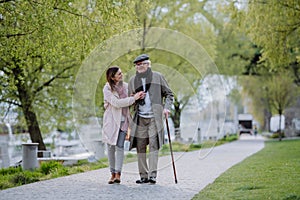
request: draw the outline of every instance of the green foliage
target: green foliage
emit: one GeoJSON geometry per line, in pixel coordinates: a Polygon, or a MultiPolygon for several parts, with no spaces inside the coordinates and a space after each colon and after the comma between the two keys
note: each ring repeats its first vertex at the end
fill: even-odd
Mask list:
{"type": "Polygon", "coordinates": [[[0,92],[0,102],[6,102],[6,110],[9,105],[14,105],[12,110],[18,114],[20,124],[24,126],[26,124],[34,124],[36,127],[29,131],[34,140],[40,135],[39,131],[35,132],[33,131],[41,129],[44,134],[55,129],[69,131],[74,128],[70,122],[72,105],[72,99],[73,85],[76,77],[76,73],[81,64],[82,60],[96,47],[102,42],[113,35],[132,28],[136,23],[132,13],[134,4],[130,1],[126,2],[113,3],[109,0],[98,1],[94,4],[86,1],[62,1],[48,0],[43,2],[27,1],[4,1],[0,3],[0,12],[1,16],[0,23],[0,92]],[[33,112],[39,119],[26,118],[26,123],[24,123],[24,117],[30,115],[25,111],[30,111],[32,116],[33,112]]]}
{"type": "MultiPolygon", "coordinates": [[[[230,135],[228,136],[223,138],[217,141],[204,141],[204,142],[200,144],[194,143],[189,144],[178,142],[172,142],[172,150],[175,152],[185,152],[198,150],[202,148],[210,148],[214,146],[223,144],[225,143],[234,141],[238,139],[237,135],[230,135]]],[[[162,154],[166,154],[170,152],[170,149],[169,144],[164,144],[161,149],[160,151],[162,154]]]]}
{"type": "MultiPolygon", "coordinates": [[[[172,142],[172,148],[173,152],[185,152],[189,151],[189,144],[185,144],[178,142],[172,142]]],[[[163,154],[169,152],[170,150],[169,144],[165,144],[162,146],[161,153],[163,154]]]]}
{"type": "Polygon", "coordinates": [[[299,166],[300,160],[299,156],[300,146],[300,140],[284,140],[280,142],[276,141],[269,141],[265,143],[265,148],[259,152],[240,163],[234,166],[228,170],[219,177],[211,184],[204,188],[201,192],[194,196],[193,200],[200,199],[225,199],[223,200],[232,199],[300,199],[300,187],[298,183],[300,179],[300,170],[299,166]]]}
{"type": "Polygon", "coordinates": [[[59,169],[63,168],[63,166],[60,162],[56,161],[50,161],[48,162],[42,162],[40,166],[40,169],[41,173],[46,174],[44,175],[50,174],[50,173],[58,170],[59,169]]]}
{"type": "Polygon", "coordinates": [[[201,148],[201,144],[190,144],[189,147],[189,149],[194,150],[200,149],[201,148]]]}
{"type": "Polygon", "coordinates": [[[50,179],[69,175],[97,169],[106,167],[108,166],[107,162],[107,158],[104,158],[94,163],[90,163],[86,160],[79,161],[77,165],[71,166],[63,166],[60,162],[56,161],[50,161],[42,162],[39,168],[33,171],[23,171],[21,167],[14,168],[12,167],[4,169],[0,169],[0,173],[1,177],[0,182],[0,189],[5,189],[17,186],[35,182],[50,179]]]}
{"type": "Polygon", "coordinates": [[[279,137],[284,138],[285,137],[284,132],[280,133],[278,132],[276,132],[269,136],[269,137],[274,139],[275,138],[281,138],[279,137]],[[279,134],[280,134],[280,135],[279,136],[279,134]]]}
{"type": "MultiPolygon", "coordinates": [[[[165,75],[168,82],[175,95],[175,103],[170,116],[172,119],[176,128],[180,128],[180,117],[182,109],[189,103],[190,97],[194,96],[199,86],[204,75],[208,74],[210,70],[214,71],[215,67],[207,67],[214,65],[212,60],[216,57],[216,37],[214,24],[211,23],[211,20],[215,20],[214,15],[214,8],[207,2],[179,0],[175,3],[169,0],[156,0],[154,1],[141,1],[136,3],[136,15],[140,24],[144,31],[140,42],[141,52],[144,52],[151,54],[153,63],[160,63],[160,65],[156,66],[153,66],[153,70],[156,67],[156,71],[160,71],[165,75]],[[197,50],[204,48],[203,49],[203,53],[199,53],[198,58],[201,61],[193,66],[194,63],[189,63],[186,59],[194,53],[191,46],[180,39],[176,43],[182,42],[182,46],[173,48],[175,53],[159,50],[155,46],[147,49],[146,43],[145,41],[153,35],[149,33],[152,27],[158,27],[167,29],[177,31],[194,40],[194,44],[198,44],[197,50]],[[186,55],[175,55],[176,51],[176,48],[182,49],[186,49],[186,55]],[[201,66],[202,67],[208,70],[201,74],[198,70],[201,66]]],[[[168,45],[172,44],[176,39],[172,40],[167,40],[169,37],[165,37],[160,41],[158,46],[164,46],[166,40],[168,45]]],[[[139,54],[140,52],[136,52],[134,53],[139,54]]]]}
{"type": "Polygon", "coordinates": [[[85,160],[78,160],[78,162],[72,166],[79,166],[87,164],[89,164],[88,160],[84,159],[85,160]]]}
{"type": "Polygon", "coordinates": [[[231,142],[237,140],[238,138],[237,134],[232,134],[234,135],[230,135],[226,136],[225,134],[224,138],[223,138],[219,140],[218,140],[217,144],[219,142],[223,143],[221,142],[231,142]]]}
{"type": "MultiPolygon", "coordinates": [[[[69,175],[71,174],[69,168],[64,167],[58,168],[56,168],[56,167],[52,169],[51,172],[51,178],[55,178],[69,175]]],[[[75,173],[84,172],[84,170],[75,170],[74,174],[75,173]]]]}
{"type": "Polygon", "coordinates": [[[15,174],[14,174],[10,180],[11,183],[12,181],[12,184],[17,185],[22,185],[31,183],[39,181],[39,179],[41,175],[42,174],[34,172],[28,171],[21,171],[23,172],[19,172],[15,174]]]}
{"type": "Polygon", "coordinates": [[[4,189],[12,187],[16,186],[12,183],[11,179],[12,179],[14,174],[17,174],[22,173],[22,169],[21,167],[13,168],[15,167],[10,167],[8,168],[4,168],[0,169],[1,178],[0,181],[0,188],[1,190],[4,189]]]}
{"type": "Polygon", "coordinates": [[[3,176],[10,174],[12,174],[16,173],[21,172],[23,171],[21,167],[10,167],[8,168],[1,168],[0,170],[0,174],[3,176]]]}
{"type": "Polygon", "coordinates": [[[242,110],[243,106],[242,108],[242,96],[240,92],[236,87],[235,89],[231,90],[228,96],[231,102],[238,107],[238,111],[242,110]]]}
{"type": "Polygon", "coordinates": [[[296,103],[297,96],[300,94],[300,90],[296,85],[293,80],[293,76],[286,71],[280,70],[280,73],[274,73],[267,76],[256,76],[246,77],[240,78],[240,83],[243,87],[243,93],[244,99],[251,98],[252,100],[250,104],[248,105],[250,112],[254,114],[256,120],[264,127],[265,114],[269,112],[270,116],[278,114],[283,114],[285,110],[296,103]]]}
{"type": "Polygon", "coordinates": [[[135,155],[131,153],[128,153],[126,156],[126,158],[130,159],[131,158],[135,157],[135,155]]]}
{"type": "MultiPolygon", "coordinates": [[[[220,31],[218,35],[217,42],[217,55],[215,60],[219,70],[221,74],[224,74],[234,76],[240,76],[245,74],[248,75],[255,75],[260,73],[264,68],[258,68],[255,58],[259,53],[259,49],[247,38],[243,32],[237,29],[237,23],[235,19],[230,19],[230,22],[224,22],[224,25],[220,31]]],[[[223,20],[227,20],[228,16],[223,20]]]]}
{"type": "Polygon", "coordinates": [[[272,76],[268,79],[265,88],[266,86],[267,92],[266,90],[266,95],[268,95],[270,106],[272,110],[271,110],[273,114],[283,114],[286,108],[290,106],[292,106],[296,103],[296,99],[300,93],[299,94],[299,89],[294,83],[293,79],[292,79],[290,74],[282,72],[272,76]]]}
{"type": "MultiPolygon", "coordinates": [[[[127,153],[124,159],[124,163],[136,162],[137,161],[137,157],[136,154],[128,153],[127,153]]],[[[107,164],[108,166],[108,162],[107,160],[107,164]]]]}
{"type": "Polygon", "coordinates": [[[299,60],[300,56],[299,45],[299,25],[300,13],[298,8],[300,4],[300,2],[294,0],[278,1],[268,0],[264,1],[254,0],[236,5],[238,4],[232,3],[232,15],[238,22],[240,28],[255,45],[259,47],[261,56],[258,58],[258,62],[267,69],[267,71],[272,73],[280,68],[285,70],[290,71],[294,74],[294,79],[299,86],[299,60]]]}
{"type": "Polygon", "coordinates": [[[264,3],[260,1],[256,0],[249,3],[249,9],[246,15],[246,19],[249,31],[249,35],[256,43],[264,48],[263,56],[271,61],[272,67],[281,66],[285,66],[289,63],[294,62],[300,54],[299,50],[299,46],[297,44],[299,41],[299,22],[300,14],[299,9],[296,8],[300,5],[299,1],[287,0],[283,2],[279,1],[273,1],[269,0],[264,3]]]}

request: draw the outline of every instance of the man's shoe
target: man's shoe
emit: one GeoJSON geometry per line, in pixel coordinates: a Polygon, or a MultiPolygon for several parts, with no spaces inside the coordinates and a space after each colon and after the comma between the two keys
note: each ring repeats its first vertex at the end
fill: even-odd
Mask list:
{"type": "Polygon", "coordinates": [[[138,180],[135,182],[138,184],[148,183],[149,181],[149,179],[147,178],[142,178],[138,180]]]}
{"type": "Polygon", "coordinates": [[[150,177],[149,179],[149,183],[154,184],[156,183],[156,178],[154,177],[150,177]]]}

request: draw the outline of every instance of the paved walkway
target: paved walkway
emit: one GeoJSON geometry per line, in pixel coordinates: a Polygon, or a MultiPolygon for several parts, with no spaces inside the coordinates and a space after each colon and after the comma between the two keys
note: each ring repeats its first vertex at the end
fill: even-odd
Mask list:
{"type": "Polygon", "coordinates": [[[157,184],[153,185],[147,184],[138,185],[134,181],[139,178],[137,171],[137,162],[124,165],[121,184],[108,185],[107,181],[109,177],[109,173],[108,168],[101,169],[83,173],[30,184],[0,191],[0,200],[13,200],[20,199],[25,200],[29,199],[38,200],[51,200],[55,199],[64,200],[73,200],[118,199],[132,200],[130,199],[172,200],[176,199],[185,200],[190,199],[209,184],[213,182],[218,176],[234,165],[242,161],[249,156],[261,150],[264,146],[264,140],[260,137],[255,138],[252,136],[242,135],[240,140],[209,149],[191,152],[181,153],[174,153],[178,184],[175,184],[173,170],[171,162],[171,157],[167,156],[159,158],[159,170],[157,180],[157,184]]]}

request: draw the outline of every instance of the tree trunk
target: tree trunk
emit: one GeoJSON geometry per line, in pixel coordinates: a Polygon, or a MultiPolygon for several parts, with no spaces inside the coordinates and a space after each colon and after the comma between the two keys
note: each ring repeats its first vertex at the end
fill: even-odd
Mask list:
{"type": "Polygon", "coordinates": [[[18,91],[18,96],[21,103],[21,107],[23,111],[30,136],[32,142],[34,143],[38,143],[38,149],[41,150],[46,150],[45,144],[44,144],[39,126],[36,114],[34,111],[32,104],[34,98],[34,94],[31,93],[29,87],[25,84],[27,84],[26,80],[19,79],[19,77],[24,77],[22,68],[17,66],[13,69],[13,73],[16,80],[16,84],[18,91]]]}
{"type": "Polygon", "coordinates": [[[264,117],[265,115],[264,120],[265,125],[264,129],[269,132],[271,132],[270,127],[270,121],[272,116],[270,112],[269,111],[265,109],[264,112],[264,117]]]}
{"type": "Polygon", "coordinates": [[[38,150],[46,150],[45,144],[44,144],[41,132],[39,126],[37,118],[35,113],[33,110],[32,106],[28,106],[30,107],[23,108],[23,112],[26,120],[27,125],[31,140],[34,143],[38,143],[38,150]]]}
{"type": "Polygon", "coordinates": [[[174,113],[172,114],[171,115],[172,120],[174,124],[175,134],[175,139],[176,141],[180,141],[181,139],[180,122],[181,111],[180,106],[180,102],[177,101],[177,98],[174,98],[174,113]]]}
{"type": "Polygon", "coordinates": [[[282,135],[281,131],[282,133],[281,126],[281,120],[282,112],[280,109],[279,114],[279,134],[278,132],[279,136],[279,141],[283,140],[282,139],[282,135]]]}

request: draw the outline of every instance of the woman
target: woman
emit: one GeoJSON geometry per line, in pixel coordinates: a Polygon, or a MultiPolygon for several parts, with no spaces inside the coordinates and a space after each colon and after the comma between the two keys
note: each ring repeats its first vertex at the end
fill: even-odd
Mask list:
{"type": "Polygon", "coordinates": [[[128,128],[129,106],[135,103],[135,101],[143,97],[143,92],[137,93],[134,96],[128,97],[128,84],[122,81],[123,75],[121,70],[118,66],[114,66],[109,68],[106,72],[106,76],[107,82],[103,88],[104,100],[104,104],[105,110],[103,118],[103,124],[102,141],[107,143],[107,148],[109,164],[111,175],[111,177],[108,182],[110,184],[116,183],[120,183],[122,181],[120,179],[124,156],[124,143],[128,128]]]}

